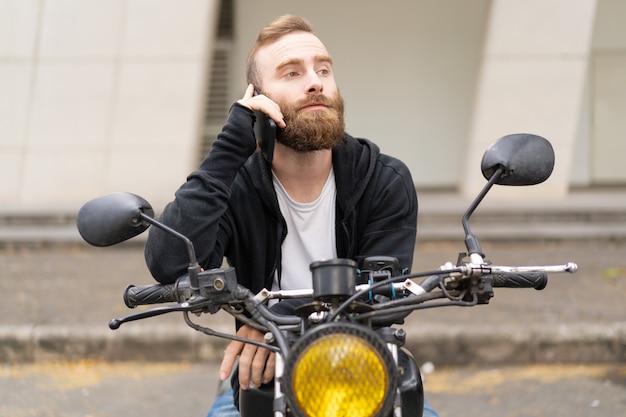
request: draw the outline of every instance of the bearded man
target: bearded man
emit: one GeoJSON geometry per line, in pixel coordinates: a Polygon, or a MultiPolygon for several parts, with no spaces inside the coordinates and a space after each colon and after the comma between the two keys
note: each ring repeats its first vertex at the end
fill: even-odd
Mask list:
{"type": "MultiPolygon", "coordinates": [[[[198,261],[204,269],[221,267],[224,258],[236,269],[239,282],[255,293],[264,288],[283,289],[311,288],[309,263],[323,259],[350,258],[360,265],[367,256],[383,255],[397,257],[403,270],[410,270],[416,237],[417,199],[413,181],[406,166],[397,159],[380,153],[379,148],[369,140],[354,138],[345,132],[343,100],[335,81],[331,56],[306,20],[293,16],[282,16],[261,31],[247,59],[248,87],[243,97],[231,107],[228,119],[211,150],[199,167],[176,192],[174,201],[167,205],[160,218],[164,223],[190,238],[198,252],[198,261]],[[254,135],[255,111],[263,112],[279,126],[272,160],[268,161],[259,151],[254,135]]],[[[227,379],[239,357],[238,381],[243,389],[270,381],[274,371],[274,354],[254,345],[233,341],[227,346],[220,369],[220,379],[227,379]]],[[[171,283],[187,272],[188,258],[185,245],[158,229],[152,227],[145,249],[146,261],[154,277],[162,283],[171,283]]],[[[263,342],[263,333],[240,323],[236,335],[263,342]]],[[[231,411],[218,411],[210,415],[236,415],[231,392],[227,405],[231,411]]]]}

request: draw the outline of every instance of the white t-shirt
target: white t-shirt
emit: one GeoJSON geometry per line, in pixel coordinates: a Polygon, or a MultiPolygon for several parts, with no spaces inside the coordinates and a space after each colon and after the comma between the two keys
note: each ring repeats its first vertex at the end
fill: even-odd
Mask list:
{"type": "Polygon", "coordinates": [[[332,169],[319,197],[313,202],[304,204],[293,201],[275,176],[273,178],[274,187],[278,198],[279,206],[287,225],[287,235],[282,246],[282,274],[280,284],[276,275],[273,282],[272,290],[282,289],[287,290],[312,288],[310,266],[312,262],[328,259],[333,259],[337,257],[335,230],[335,212],[336,190],[334,173],[332,169]]]}

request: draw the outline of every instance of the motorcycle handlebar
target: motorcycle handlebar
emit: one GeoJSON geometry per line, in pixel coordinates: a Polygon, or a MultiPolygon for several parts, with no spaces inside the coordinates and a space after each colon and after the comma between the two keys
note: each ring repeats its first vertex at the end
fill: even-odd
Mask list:
{"type": "MultiPolygon", "coordinates": [[[[184,279],[177,284],[163,284],[139,286],[130,285],[124,290],[123,299],[126,305],[130,308],[134,308],[140,305],[156,304],[176,302],[180,299],[180,295],[188,288],[184,279]]],[[[545,288],[547,284],[548,278],[546,273],[529,272],[523,273],[500,272],[491,274],[484,275],[483,278],[494,288],[500,287],[509,288],[534,288],[537,290],[541,290],[545,288]]],[[[311,291],[307,290],[306,292],[302,291],[292,294],[288,291],[282,291],[284,297],[289,298],[288,294],[292,296],[300,297],[304,295],[311,296],[311,291]]],[[[404,284],[396,284],[400,286],[404,284]]]]}
{"type": "Polygon", "coordinates": [[[492,287],[519,288],[533,288],[537,290],[541,290],[545,288],[548,281],[548,277],[546,273],[530,272],[528,273],[501,273],[489,274],[482,277],[487,280],[488,280],[492,287]]]}
{"type": "Polygon", "coordinates": [[[156,285],[137,286],[130,285],[124,290],[123,299],[126,305],[130,308],[134,308],[140,305],[155,304],[174,302],[177,302],[176,284],[160,284],[156,285]]]}
{"type": "MultiPolygon", "coordinates": [[[[192,288],[191,280],[189,274],[179,278],[175,283],[169,284],[162,284],[139,286],[130,285],[124,291],[123,298],[125,303],[130,309],[140,305],[170,303],[186,301],[190,301],[200,288],[192,288]]],[[[237,284],[234,268],[229,268],[221,269],[217,268],[201,272],[199,276],[201,283],[202,291],[200,291],[201,296],[194,301],[208,301],[210,300],[218,305],[231,300],[231,292],[237,292],[237,284]]]]}

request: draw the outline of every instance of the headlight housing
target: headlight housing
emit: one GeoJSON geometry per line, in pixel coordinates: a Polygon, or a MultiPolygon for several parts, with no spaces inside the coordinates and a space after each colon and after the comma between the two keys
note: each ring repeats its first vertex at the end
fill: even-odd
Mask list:
{"type": "Polygon", "coordinates": [[[370,417],[387,415],[393,404],[398,382],[397,369],[392,356],[385,343],[370,329],[347,323],[330,323],[318,327],[305,334],[294,346],[285,364],[284,387],[291,409],[297,417],[324,417],[335,416],[358,417],[370,417]]]}

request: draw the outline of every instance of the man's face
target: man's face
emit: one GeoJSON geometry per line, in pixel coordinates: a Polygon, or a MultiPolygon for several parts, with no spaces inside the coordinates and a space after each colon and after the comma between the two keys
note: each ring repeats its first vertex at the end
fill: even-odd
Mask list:
{"type": "Polygon", "coordinates": [[[336,85],[332,69],[332,61],[321,41],[315,35],[305,32],[296,32],[282,37],[277,41],[259,50],[256,58],[258,69],[262,84],[259,88],[280,106],[287,127],[279,132],[277,140],[297,151],[304,152],[332,148],[342,140],[345,129],[343,115],[344,109],[343,100],[336,85]]]}

